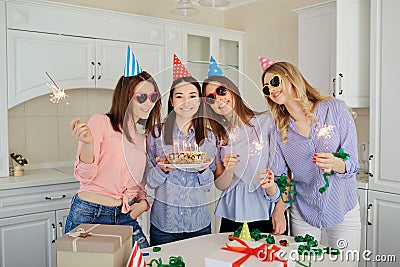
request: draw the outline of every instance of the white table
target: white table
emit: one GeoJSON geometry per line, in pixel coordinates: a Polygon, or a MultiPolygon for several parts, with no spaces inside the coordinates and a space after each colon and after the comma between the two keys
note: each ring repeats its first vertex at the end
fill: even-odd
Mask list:
{"type": "MultiPolygon", "coordinates": [[[[181,256],[186,264],[187,267],[205,267],[205,258],[225,245],[228,240],[228,233],[219,233],[217,234],[212,234],[193,238],[175,242],[165,244],[157,247],[161,247],[161,251],[154,253],[152,247],[142,249],[142,252],[148,252],[149,256],[144,257],[146,263],[149,263],[151,259],[155,259],[162,258],[163,264],[167,264],[170,256],[181,256]]],[[[332,261],[327,255],[322,262],[312,262],[312,267],[324,266],[333,266],[350,267],[351,265],[342,261],[336,262],[332,261]]],[[[285,236],[274,236],[276,244],[279,244],[279,240],[284,239],[289,242],[293,242],[293,237],[285,236]]],[[[297,247],[293,247],[293,249],[297,249],[297,247]]]]}

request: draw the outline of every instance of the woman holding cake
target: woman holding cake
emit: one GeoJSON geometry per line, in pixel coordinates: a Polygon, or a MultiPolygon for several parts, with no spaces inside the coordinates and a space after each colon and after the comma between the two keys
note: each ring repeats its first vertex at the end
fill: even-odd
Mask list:
{"type": "Polygon", "coordinates": [[[275,232],[271,218],[275,204],[280,194],[272,176],[267,169],[269,160],[269,141],[273,126],[273,119],[269,113],[258,113],[254,112],[246,106],[240,96],[239,90],[233,82],[224,76],[213,57],[211,56],[208,77],[203,84],[202,95],[205,99],[206,106],[205,115],[217,140],[218,150],[216,161],[215,184],[218,189],[223,191],[216,208],[215,214],[222,217],[221,222],[220,232],[233,232],[247,220],[250,229],[258,229],[262,232],[269,233],[275,232]]]}
{"type": "Polygon", "coordinates": [[[166,167],[164,163],[193,163],[202,158],[202,152],[206,152],[208,158],[215,158],[215,139],[211,131],[207,130],[204,124],[200,84],[190,74],[178,58],[174,54],[173,79],[168,101],[168,116],[165,121],[161,135],[157,138],[151,136],[147,139],[148,155],[148,162],[145,173],[148,187],[155,190],[155,198],[151,209],[150,244],[153,246],[211,233],[211,218],[205,193],[210,190],[213,183],[213,172],[215,165],[206,161],[196,169],[183,169],[166,167]],[[164,159],[168,156],[168,162],[164,159]]]}
{"type": "Polygon", "coordinates": [[[264,71],[262,75],[263,92],[275,121],[277,129],[273,133],[271,141],[277,145],[272,148],[275,155],[272,161],[271,168],[276,176],[291,171],[293,175],[297,194],[295,202],[291,206],[291,227],[292,235],[301,235],[310,234],[320,241],[322,228],[326,230],[330,247],[338,247],[338,242],[342,239],[346,240],[347,249],[359,249],[360,243],[360,214],[357,193],[356,174],[359,168],[357,148],[357,138],[355,122],[345,103],[340,100],[321,95],[319,91],[310,85],[294,65],[286,62],[274,62],[260,58],[264,71]]]}
{"type": "Polygon", "coordinates": [[[145,132],[155,136],[154,126],[160,121],[160,94],[156,83],[149,73],[142,71],[129,47],[124,76],[119,79],[114,92],[111,109],[106,115],[97,114],[93,115],[86,124],[78,118],[71,121],[71,127],[74,137],[79,140],[74,171],[76,179],[80,181],[80,188],[76,196],[72,200],[70,211],[67,218],[65,229],[66,233],[83,223],[98,224],[128,225],[133,227],[133,241],[137,241],[141,248],[149,246],[141,228],[136,219],[149,208],[144,189],[145,183],[143,176],[146,161],[145,132]],[[138,125],[139,121],[146,122],[144,126],[138,125]]]}

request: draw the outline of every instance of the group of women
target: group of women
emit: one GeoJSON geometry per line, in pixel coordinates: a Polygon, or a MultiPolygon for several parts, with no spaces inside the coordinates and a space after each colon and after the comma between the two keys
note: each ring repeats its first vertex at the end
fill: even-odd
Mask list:
{"type": "Polygon", "coordinates": [[[79,140],[75,168],[75,176],[80,182],[80,189],[73,199],[66,225],[66,233],[82,223],[121,224],[133,226],[133,240],[138,242],[141,248],[150,245],[136,219],[151,208],[146,199],[145,185],[155,191],[150,217],[150,242],[151,246],[211,233],[211,218],[206,193],[214,185],[222,191],[214,214],[222,218],[219,232],[233,232],[247,220],[251,229],[257,228],[262,232],[278,234],[287,233],[288,226],[284,211],[290,206],[290,223],[292,236],[310,234],[320,241],[322,228],[326,230],[330,247],[336,247],[338,239],[345,239],[349,249],[358,249],[360,242],[360,219],[355,176],[358,170],[357,139],[354,119],[343,101],[324,96],[309,84],[295,66],[287,62],[273,62],[263,65],[262,90],[269,108],[267,112],[255,112],[245,104],[236,85],[224,75],[212,57],[208,77],[200,84],[174,54],[174,75],[168,98],[168,116],[161,122],[161,108],[160,91],[153,77],[139,67],[137,72],[124,74],[119,80],[115,89],[110,111],[104,115],[96,114],[86,123],[77,118],[71,122],[72,135],[79,140]],[[177,144],[189,144],[208,154],[212,161],[196,169],[183,169],[167,167],[164,163],[164,154],[173,153],[177,144]],[[280,189],[275,180],[287,173],[287,184],[295,184],[293,188],[280,189]],[[297,193],[288,204],[288,189],[297,193]],[[333,156],[340,152],[347,157],[333,156]],[[321,136],[321,129],[329,131],[321,136]],[[324,191],[320,190],[328,180],[324,191]]]}

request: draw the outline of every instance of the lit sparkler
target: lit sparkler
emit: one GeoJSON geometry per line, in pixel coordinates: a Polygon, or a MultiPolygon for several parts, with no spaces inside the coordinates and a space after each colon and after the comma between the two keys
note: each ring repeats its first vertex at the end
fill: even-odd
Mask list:
{"type": "Polygon", "coordinates": [[[317,134],[317,137],[320,138],[330,138],[332,137],[333,129],[336,126],[330,125],[326,125],[324,124],[321,128],[317,134]]]}
{"type": "Polygon", "coordinates": [[[47,83],[47,87],[48,86],[52,89],[52,93],[50,95],[50,102],[54,103],[58,103],[63,99],[65,100],[67,105],[69,105],[70,104],[66,101],[66,97],[70,97],[65,93],[64,89],[61,89],[50,76],[47,72],[45,72],[51,81],[51,83],[47,83]]]}
{"type": "Polygon", "coordinates": [[[252,141],[252,143],[254,147],[255,148],[251,150],[249,156],[253,156],[258,155],[261,153],[265,146],[265,144],[266,142],[264,141],[262,135],[259,139],[259,141],[255,140],[252,141]]]}

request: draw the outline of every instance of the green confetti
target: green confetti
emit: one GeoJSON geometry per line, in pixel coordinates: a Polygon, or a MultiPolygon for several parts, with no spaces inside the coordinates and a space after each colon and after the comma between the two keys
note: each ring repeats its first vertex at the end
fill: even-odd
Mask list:
{"type": "Polygon", "coordinates": [[[153,252],[157,252],[161,251],[161,247],[153,247],[153,252]]]}
{"type": "Polygon", "coordinates": [[[288,178],[285,173],[280,176],[276,176],[274,177],[279,178],[275,181],[280,191],[280,196],[283,202],[286,203],[293,203],[295,200],[297,193],[295,190],[291,189],[288,190],[288,200],[285,201],[283,198],[283,193],[285,193],[286,189],[289,188],[290,188],[296,184],[295,180],[290,183],[287,180],[288,178]],[[289,199],[290,195],[292,197],[289,199]]]}

